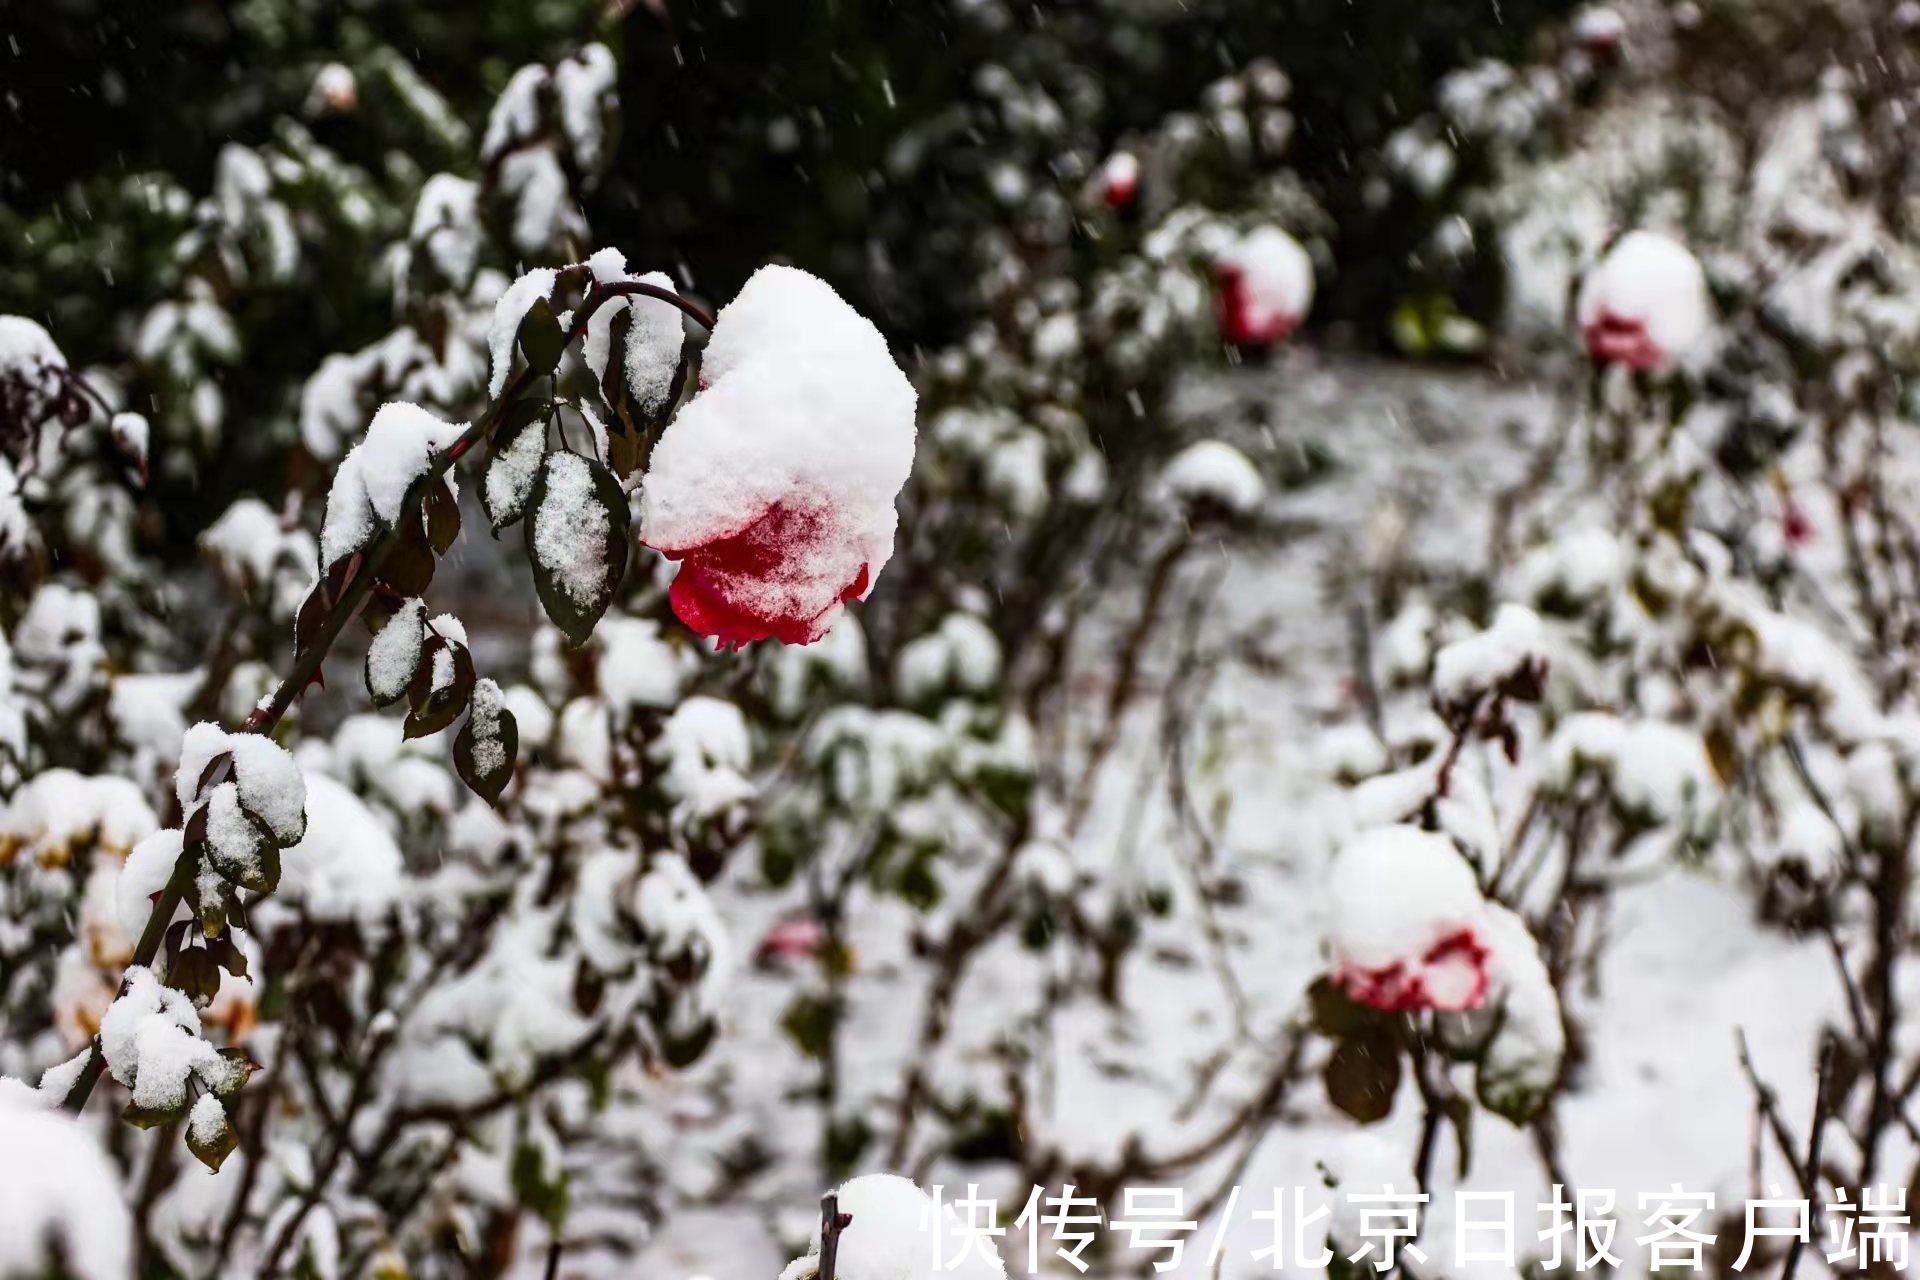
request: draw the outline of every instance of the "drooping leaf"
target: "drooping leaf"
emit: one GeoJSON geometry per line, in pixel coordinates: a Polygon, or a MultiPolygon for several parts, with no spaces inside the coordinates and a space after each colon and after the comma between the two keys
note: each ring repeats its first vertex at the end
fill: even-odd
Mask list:
{"type": "Polygon", "coordinates": [[[458,535],[461,527],[461,518],[457,499],[448,482],[444,479],[428,484],[423,504],[429,546],[436,556],[444,556],[458,535]]]}
{"type": "Polygon", "coordinates": [[[244,953],[234,944],[230,931],[208,942],[207,950],[217,965],[221,968],[237,977],[246,977],[248,973],[248,963],[244,953]]]}
{"type": "Polygon", "coordinates": [[[371,700],[377,708],[390,705],[406,694],[421,664],[425,642],[425,603],[417,597],[405,601],[376,635],[369,646],[364,666],[364,676],[371,700]]]}
{"type": "Polygon", "coordinates": [[[218,1051],[221,1058],[226,1060],[230,1067],[224,1078],[213,1086],[212,1093],[224,1102],[236,1096],[253,1075],[262,1069],[261,1065],[253,1060],[244,1049],[236,1047],[225,1047],[218,1051]]]}
{"type": "Polygon", "coordinates": [[[193,1155],[210,1169],[217,1172],[223,1162],[238,1146],[238,1137],[223,1106],[217,1124],[206,1118],[210,1108],[197,1105],[187,1129],[186,1144],[193,1155]]]}
{"type": "Polygon", "coordinates": [[[147,1108],[130,1101],[122,1112],[122,1120],[141,1129],[150,1129],[177,1122],[185,1118],[189,1106],[184,1093],[179,1105],[165,1108],[147,1108]]]}
{"type": "Polygon", "coordinates": [[[436,559],[428,536],[426,515],[409,501],[401,511],[398,539],[388,552],[379,569],[379,582],[390,592],[403,597],[413,597],[423,595],[431,583],[436,565],[436,559]]]}
{"type": "Polygon", "coordinates": [[[457,772],[469,789],[491,804],[495,804],[513,775],[518,749],[517,723],[512,713],[504,704],[497,685],[490,679],[476,681],[471,712],[456,737],[452,753],[457,772]]]}
{"type": "Polygon", "coordinates": [[[565,336],[547,299],[539,299],[531,306],[522,320],[518,333],[519,346],[534,376],[543,376],[552,372],[558,363],[565,346],[565,336]]]}
{"type": "Polygon", "coordinates": [[[615,476],[597,461],[566,451],[557,451],[544,458],[529,503],[525,538],[536,589],[548,618],[576,646],[584,643],[611,602],[627,565],[629,503],[615,476]]]}
{"type": "Polygon", "coordinates": [[[210,1002],[218,992],[221,979],[220,970],[209,951],[202,948],[190,948],[180,952],[168,965],[166,984],[200,1003],[210,1002]]]}
{"type": "Polygon", "coordinates": [[[546,443],[546,404],[528,399],[517,402],[509,412],[494,436],[497,446],[489,460],[482,485],[482,496],[495,533],[521,518],[536,481],[546,443]]]}
{"type": "Polygon", "coordinates": [[[1338,1109],[1362,1124],[1376,1123],[1388,1116],[1403,1073],[1398,1047],[1391,1036],[1382,1032],[1367,1032],[1339,1040],[1323,1071],[1323,1079],[1329,1099],[1338,1109]]]}
{"type": "Polygon", "coordinates": [[[239,804],[235,784],[225,783],[216,788],[206,804],[197,809],[182,834],[187,848],[197,854],[221,878],[238,887],[262,893],[272,892],[277,886],[281,870],[279,848],[272,831],[263,820],[239,804]],[[222,824],[216,829],[209,820],[217,806],[230,805],[240,820],[222,824]],[[229,798],[228,787],[235,787],[229,798]]]}
{"type": "Polygon", "coordinates": [[[185,899],[207,937],[217,936],[226,926],[229,915],[237,911],[237,903],[231,885],[206,867],[204,857],[196,856],[196,873],[187,880],[185,899]]]}
{"type": "Polygon", "coordinates": [[[409,689],[410,710],[403,727],[403,740],[429,736],[451,725],[468,703],[475,685],[475,670],[467,646],[436,634],[427,641],[425,656],[409,689]]]}

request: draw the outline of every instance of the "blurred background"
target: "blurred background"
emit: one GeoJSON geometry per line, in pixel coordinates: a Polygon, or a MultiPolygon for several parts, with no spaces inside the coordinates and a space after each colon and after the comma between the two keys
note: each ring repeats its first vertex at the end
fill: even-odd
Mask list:
{"type": "MultiPolygon", "coordinates": [[[[203,1037],[260,1067],[226,1108],[231,1156],[186,1146],[187,1114],[128,1112],[129,1082],[108,1076],[83,1120],[11,1139],[69,1178],[0,1250],[0,1275],[767,1275],[807,1250],[821,1192],[858,1173],[985,1189],[1010,1223],[1032,1186],[1073,1186],[1119,1216],[1127,1186],[1178,1186],[1196,1229],[1177,1274],[1260,1274],[1273,1188],[1428,1190],[1434,1205],[1407,1279],[1508,1274],[1542,1256],[1529,1208],[1564,1187],[1616,1191],[1626,1270],[1647,1268],[1640,1191],[1714,1191],[1712,1267],[1739,1254],[1742,1198],[1774,1182],[1824,1208],[1915,1185],[1912,843],[1920,802],[1917,237],[1909,119],[1920,102],[1920,5],[1910,0],[1484,0],[1061,0],[522,0],[0,3],[0,530],[0,1073],[30,1082],[90,1047],[150,910],[129,852],[183,818],[172,779],[189,724],[241,724],[291,666],[332,474],[387,400],[468,422],[487,409],[494,305],[514,278],[611,248],[717,311],[767,262],[813,272],[874,323],[919,392],[918,446],[892,563],[822,641],[715,655],[668,611],[673,564],[639,546],[595,635],[575,648],[547,621],[516,529],[492,531],[479,467],[456,473],[464,528],[424,595],[513,711],[518,761],[495,804],[462,789],[455,727],[412,737],[361,688],[369,626],[351,626],[278,736],[306,773],[309,827],[280,890],[221,923],[188,993],[203,1037]],[[1522,1210],[1516,1262],[1456,1261],[1453,1190],[1514,1191],[1522,1210]]],[[[556,443],[605,440],[613,384],[570,354],[555,369],[556,443]]],[[[1766,1240],[1755,1267],[1887,1271],[1891,1262],[1766,1240]]],[[[1107,1240],[1088,1255],[1116,1275],[1169,1259],[1107,1240]]],[[[1315,1232],[1351,1253],[1359,1222],[1343,1203],[1315,1232]]]]}

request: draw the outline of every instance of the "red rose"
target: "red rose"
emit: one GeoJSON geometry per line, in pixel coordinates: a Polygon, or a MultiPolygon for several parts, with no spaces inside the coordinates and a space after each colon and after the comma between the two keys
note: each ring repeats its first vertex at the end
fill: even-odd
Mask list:
{"type": "Polygon", "coordinates": [[[682,565],[669,593],[674,612],[691,628],[727,649],[766,638],[802,645],[822,638],[845,603],[864,596],[890,556],[897,519],[893,504],[912,467],[915,393],[878,332],[820,280],[790,267],[762,268],[720,315],[703,361],[703,389],[683,408],[656,445],[641,492],[642,542],[682,565]]]}
{"type": "Polygon", "coordinates": [[[832,616],[844,602],[863,597],[869,584],[869,566],[864,562],[823,608],[802,589],[807,583],[793,568],[816,559],[834,532],[831,515],[796,503],[778,502],[746,527],[708,542],[687,548],[656,546],[667,558],[683,564],[670,589],[670,602],[676,615],[697,633],[714,637],[722,650],[769,638],[796,645],[808,644],[826,635],[832,616]]]}

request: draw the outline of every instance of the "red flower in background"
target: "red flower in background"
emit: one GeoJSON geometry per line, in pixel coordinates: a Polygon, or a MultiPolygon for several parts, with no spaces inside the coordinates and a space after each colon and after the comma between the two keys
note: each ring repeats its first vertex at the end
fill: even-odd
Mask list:
{"type": "Polygon", "coordinates": [[[1222,339],[1235,345],[1258,347],[1276,345],[1289,338],[1304,318],[1314,293],[1312,262],[1298,242],[1278,227],[1260,227],[1232,240],[1214,255],[1213,266],[1219,285],[1216,294],[1217,317],[1222,339]]]}
{"type": "Polygon", "coordinates": [[[1685,246],[1663,234],[1636,230],[1620,238],[1585,276],[1576,301],[1576,320],[1588,354],[1597,363],[1619,365],[1639,371],[1662,370],[1690,355],[1705,342],[1713,325],[1712,304],[1703,267],[1685,246]]]}
{"type": "Polygon", "coordinates": [[[1619,364],[1638,370],[1656,369],[1665,363],[1666,356],[1650,335],[1644,322],[1619,316],[1603,309],[1582,331],[1589,356],[1597,362],[1619,364]]]}
{"type": "Polygon", "coordinates": [[[1296,314],[1269,309],[1260,305],[1242,270],[1235,266],[1223,264],[1216,269],[1220,284],[1216,300],[1216,311],[1222,339],[1237,345],[1276,345],[1286,340],[1298,326],[1300,317],[1296,314]]]}
{"type": "Polygon", "coordinates": [[[1121,151],[1113,154],[1102,167],[1100,176],[1102,198],[1112,209],[1123,212],[1132,206],[1137,197],[1140,179],[1140,167],[1138,159],[1130,152],[1121,151]]]}

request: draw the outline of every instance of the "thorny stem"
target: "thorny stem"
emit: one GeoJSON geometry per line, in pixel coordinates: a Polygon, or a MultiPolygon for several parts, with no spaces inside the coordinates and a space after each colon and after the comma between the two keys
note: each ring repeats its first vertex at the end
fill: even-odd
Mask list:
{"type": "MultiPolygon", "coordinates": [[[[410,499],[395,525],[382,531],[349,572],[353,574],[321,626],[270,699],[256,707],[242,726],[242,733],[270,734],[321,668],[339,634],[362,608],[388,555],[399,542],[403,521],[417,513],[418,496],[410,499]]],[[[415,494],[427,491],[476,443],[486,438],[535,376],[531,366],[522,366],[488,407],[447,450],[434,458],[415,494]]],[[[600,307],[615,297],[640,295],[668,302],[711,333],[715,320],[702,307],[670,290],[638,280],[595,285],[576,313],[564,340],[569,347],[585,332],[589,320],[600,307]]],[[[197,862],[192,850],[183,850],[154,906],[128,967],[150,967],[159,953],[167,928],[184,897],[197,862]]],[[[85,1065],[63,1104],[76,1114],[84,1109],[104,1064],[103,1047],[96,1033],[85,1065]]],[[[124,978],[118,994],[126,993],[124,978]]]]}

